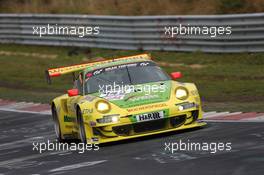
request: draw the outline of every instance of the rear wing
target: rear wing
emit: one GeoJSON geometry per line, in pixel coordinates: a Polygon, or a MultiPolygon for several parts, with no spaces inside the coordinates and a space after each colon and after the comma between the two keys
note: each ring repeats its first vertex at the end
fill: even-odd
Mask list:
{"type": "Polygon", "coordinates": [[[150,54],[139,54],[141,55],[137,55],[124,57],[113,59],[102,61],[91,62],[87,63],[79,64],[68,66],[56,68],[51,68],[45,71],[46,79],[48,84],[51,84],[51,77],[57,77],[66,74],[77,72],[83,70],[87,68],[95,65],[98,64],[108,63],[116,61],[125,60],[136,60],[147,59],[151,60],[151,58],[150,54]]]}

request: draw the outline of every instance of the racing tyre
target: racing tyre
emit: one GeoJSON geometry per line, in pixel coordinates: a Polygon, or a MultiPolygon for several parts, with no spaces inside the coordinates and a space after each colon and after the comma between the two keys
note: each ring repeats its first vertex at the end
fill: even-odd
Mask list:
{"type": "Polygon", "coordinates": [[[81,142],[86,144],[87,143],[86,134],[86,133],[83,120],[82,114],[80,109],[78,109],[77,114],[77,118],[79,129],[79,135],[81,142]]]}
{"type": "Polygon", "coordinates": [[[52,115],[54,126],[55,131],[57,139],[59,142],[63,142],[64,140],[63,138],[62,140],[61,131],[60,125],[57,112],[56,109],[56,108],[53,104],[52,109],[52,115]]]}

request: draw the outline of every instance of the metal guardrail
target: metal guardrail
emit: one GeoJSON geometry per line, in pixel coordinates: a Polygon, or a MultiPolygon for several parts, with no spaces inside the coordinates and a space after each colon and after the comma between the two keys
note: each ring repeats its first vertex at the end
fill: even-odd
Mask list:
{"type": "Polygon", "coordinates": [[[264,13],[258,13],[256,14],[224,15],[218,15],[178,16],[106,16],[84,15],[63,15],[41,14],[0,14],[0,43],[10,43],[40,45],[89,47],[115,49],[140,50],[184,51],[195,51],[223,53],[248,52],[264,52],[264,13]],[[47,25],[48,24],[52,25],[83,26],[100,26],[100,34],[83,37],[59,35],[38,37],[38,35],[33,35],[33,26],[47,25]],[[178,35],[172,38],[165,35],[164,27],[171,26],[178,26],[179,24],[193,26],[232,26],[232,34],[218,36],[213,38],[207,35],[178,35]]]}

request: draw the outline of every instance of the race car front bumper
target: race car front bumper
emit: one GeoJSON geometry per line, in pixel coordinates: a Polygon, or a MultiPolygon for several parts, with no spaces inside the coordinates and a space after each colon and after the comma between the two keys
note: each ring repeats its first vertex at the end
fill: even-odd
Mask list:
{"type": "Polygon", "coordinates": [[[201,109],[193,107],[193,110],[184,110],[183,112],[179,112],[175,115],[170,116],[165,118],[143,122],[139,122],[122,124],[114,124],[110,126],[92,127],[92,131],[93,135],[92,135],[91,139],[87,138],[88,142],[98,143],[102,143],[115,141],[133,138],[144,136],[157,134],[167,132],[203,126],[207,124],[201,121],[201,109]]]}

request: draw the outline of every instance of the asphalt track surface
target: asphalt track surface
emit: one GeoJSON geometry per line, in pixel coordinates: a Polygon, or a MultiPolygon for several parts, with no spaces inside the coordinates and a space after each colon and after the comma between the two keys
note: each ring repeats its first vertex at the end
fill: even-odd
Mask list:
{"type": "Polygon", "coordinates": [[[0,175],[17,174],[21,175],[26,174],[96,174],[106,174],[111,175],[126,174],[130,175],[141,174],[167,174],[188,175],[192,174],[201,175],[223,174],[234,175],[259,175],[264,173],[264,122],[223,122],[211,123],[205,128],[180,132],[176,132],[126,141],[101,146],[98,151],[87,151],[82,154],[77,151],[47,151],[41,154],[35,150],[33,152],[33,142],[47,142],[47,140],[55,142],[55,136],[50,115],[43,115],[0,111],[0,175]],[[213,154],[207,151],[176,151],[172,154],[169,150],[165,150],[165,143],[179,143],[180,140],[194,142],[205,142],[209,143],[216,142],[232,142],[232,151],[219,151],[213,154]]]}

